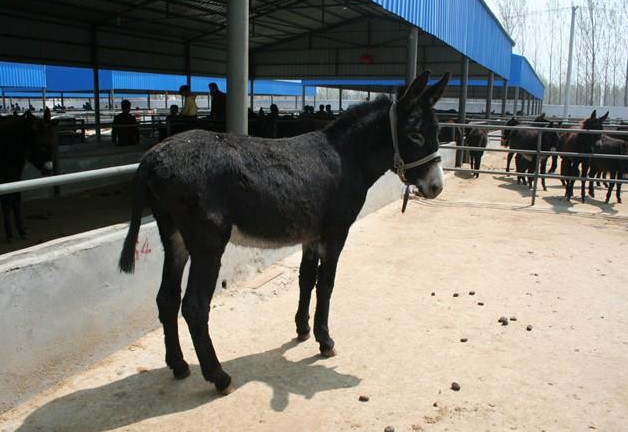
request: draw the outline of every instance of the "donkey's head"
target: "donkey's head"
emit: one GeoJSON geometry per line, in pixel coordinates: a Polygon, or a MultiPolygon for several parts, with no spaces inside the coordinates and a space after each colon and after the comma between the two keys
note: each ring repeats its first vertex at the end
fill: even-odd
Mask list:
{"type": "Polygon", "coordinates": [[[603,123],[608,119],[609,112],[598,118],[596,115],[596,110],[593,111],[590,117],[585,119],[581,122],[582,129],[593,130],[603,130],[603,123]]]}
{"type": "Polygon", "coordinates": [[[49,110],[44,116],[43,120],[32,115],[28,116],[25,115],[25,119],[29,136],[28,144],[24,149],[26,159],[31,163],[44,175],[50,175],[52,172],[53,149],[55,140],[55,135],[52,127],[49,110]]]}
{"type": "MultiPolygon", "coordinates": [[[[509,142],[510,136],[513,131],[511,130],[502,130],[501,145],[505,147],[509,147],[509,142]]],[[[506,126],[515,126],[521,123],[514,117],[511,118],[511,119],[506,122],[506,126]]]]}
{"type": "Polygon", "coordinates": [[[444,186],[444,176],[440,163],[438,133],[438,124],[433,107],[443,93],[449,80],[450,74],[446,73],[437,83],[430,87],[427,86],[430,71],[426,71],[416,78],[396,104],[392,105],[390,112],[391,128],[393,137],[394,159],[394,169],[403,181],[407,184],[414,184],[417,188],[417,194],[426,198],[434,198],[439,195],[444,186]]]}
{"type": "MultiPolygon", "coordinates": [[[[550,148],[553,152],[557,148],[559,139],[559,133],[554,131],[549,131],[545,132],[542,132],[542,142],[545,149],[550,148]]],[[[558,127],[552,120],[547,124],[547,128],[550,129],[558,127]]]]}

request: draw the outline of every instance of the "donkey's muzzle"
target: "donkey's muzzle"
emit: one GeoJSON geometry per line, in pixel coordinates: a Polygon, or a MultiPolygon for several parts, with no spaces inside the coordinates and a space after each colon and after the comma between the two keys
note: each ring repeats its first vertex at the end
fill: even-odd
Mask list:
{"type": "Polygon", "coordinates": [[[417,191],[415,192],[420,196],[430,199],[436,198],[442,191],[445,185],[445,178],[440,163],[432,163],[427,170],[426,175],[416,180],[417,191]]]}

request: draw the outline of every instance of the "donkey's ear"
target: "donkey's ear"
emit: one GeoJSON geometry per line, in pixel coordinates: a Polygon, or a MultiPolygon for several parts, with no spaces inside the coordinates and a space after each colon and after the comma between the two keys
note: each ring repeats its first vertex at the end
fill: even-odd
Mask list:
{"type": "Polygon", "coordinates": [[[420,99],[422,105],[432,108],[441,97],[447,86],[448,82],[450,78],[450,73],[446,72],[442,78],[435,84],[431,87],[426,90],[422,95],[420,99]]]}
{"type": "Polygon", "coordinates": [[[406,103],[413,99],[417,99],[424,92],[427,81],[430,77],[430,71],[426,69],[422,74],[415,78],[412,82],[408,87],[399,100],[400,102],[403,101],[406,103]]]}
{"type": "Polygon", "coordinates": [[[609,115],[609,111],[607,111],[603,116],[599,118],[599,122],[602,123],[606,121],[609,115]]]}
{"type": "Polygon", "coordinates": [[[415,104],[424,92],[429,78],[430,72],[431,71],[427,70],[420,75],[414,79],[414,80],[399,99],[398,105],[403,108],[409,108],[415,104]]]}
{"type": "Polygon", "coordinates": [[[48,107],[46,107],[44,111],[43,119],[45,123],[49,124],[50,122],[51,124],[51,113],[48,107]]]}
{"type": "Polygon", "coordinates": [[[590,119],[595,120],[597,116],[596,114],[596,110],[592,110],[594,111],[591,114],[590,119]]]}

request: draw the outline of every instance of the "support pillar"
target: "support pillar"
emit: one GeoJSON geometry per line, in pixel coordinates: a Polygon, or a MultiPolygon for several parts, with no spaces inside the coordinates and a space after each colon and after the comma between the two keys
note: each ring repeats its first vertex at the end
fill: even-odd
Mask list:
{"type": "Polygon", "coordinates": [[[250,110],[254,110],[254,81],[252,78],[250,81],[250,88],[249,103],[249,107],[252,109],[250,110]]]}
{"type": "Polygon", "coordinates": [[[302,103],[301,105],[302,111],[305,111],[306,99],[306,86],[304,85],[302,85],[302,103]]]}
{"type": "Polygon", "coordinates": [[[339,90],[339,111],[341,111],[343,110],[342,99],[343,90],[341,87],[339,90]]]}
{"type": "Polygon", "coordinates": [[[249,0],[229,0],[227,8],[227,96],[228,100],[227,107],[227,131],[242,134],[247,134],[248,130],[247,101],[247,89],[249,70],[249,42],[248,38],[249,32],[249,0]]]}
{"type": "Polygon", "coordinates": [[[46,107],[47,97],[46,92],[46,88],[42,89],[42,108],[44,111],[46,107]]]}
{"type": "Polygon", "coordinates": [[[503,118],[506,114],[506,110],[508,97],[508,80],[504,79],[503,82],[503,86],[502,105],[501,114],[503,118]]]}
{"type": "MultiPolygon", "coordinates": [[[[468,85],[469,63],[469,57],[463,56],[461,63],[461,81],[459,101],[458,119],[458,123],[462,124],[465,123],[466,113],[466,108],[468,85]]],[[[466,161],[467,157],[462,151],[456,151],[456,157],[455,166],[459,167],[466,161]]],[[[464,130],[462,135],[457,138],[457,146],[464,146],[464,130]]]]}
{"type": "Polygon", "coordinates": [[[99,70],[98,40],[98,30],[96,26],[93,26],[91,33],[91,49],[92,61],[93,77],[94,99],[95,127],[95,134],[97,143],[101,141],[101,129],[100,106],[100,93],[99,70]]]}
{"type": "Polygon", "coordinates": [[[191,81],[191,44],[188,40],[185,45],[185,61],[186,79],[186,83],[189,88],[190,88],[190,93],[192,88],[191,81]]]}
{"type": "Polygon", "coordinates": [[[519,98],[519,87],[515,87],[515,91],[513,103],[513,114],[516,118],[517,116],[517,109],[519,98]]]}
{"type": "Polygon", "coordinates": [[[492,102],[493,96],[494,78],[494,74],[491,70],[488,75],[488,84],[486,106],[486,118],[489,119],[491,118],[492,102]]]}
{"type": "Polygon", "coordinates": [[[418,27],[412,27],[409,33],[407,49],[406,77],[406,85],[408,86],[413,81],[417,74],[418,46],[418,27]]]}

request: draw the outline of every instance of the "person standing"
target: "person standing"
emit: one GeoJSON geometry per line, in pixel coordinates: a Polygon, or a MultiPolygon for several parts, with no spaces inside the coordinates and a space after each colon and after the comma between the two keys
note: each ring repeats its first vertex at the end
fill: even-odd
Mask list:
{"type": "Polygon", "coordinates": [[[188,85],[182,85],[179,90],[179,94],[184,97],[184,105],[182,110],[179,116],[186,118],[195,118],[198,112],[198,108],[196,104],[196,96],[192,94],[188,85]]]}
{"type": "Polygon", "coordinates": [[[112,139],[113,144],[121,146],[134,145],[139,144],[139,128],[135,117],[130,113],[131,107],[130,101],[125,99],[121,103],[122,113],[116,115],[113,120],[112,139]]]}
{"type": "Polygon", "coordinates": [[[226,120],[226,94],[220,90],[215,82],[211,82],[209,85],[209,90],[212,101],[211,112],[209,117],[215,120],[219,120],[223,121],[226,120]]]}

